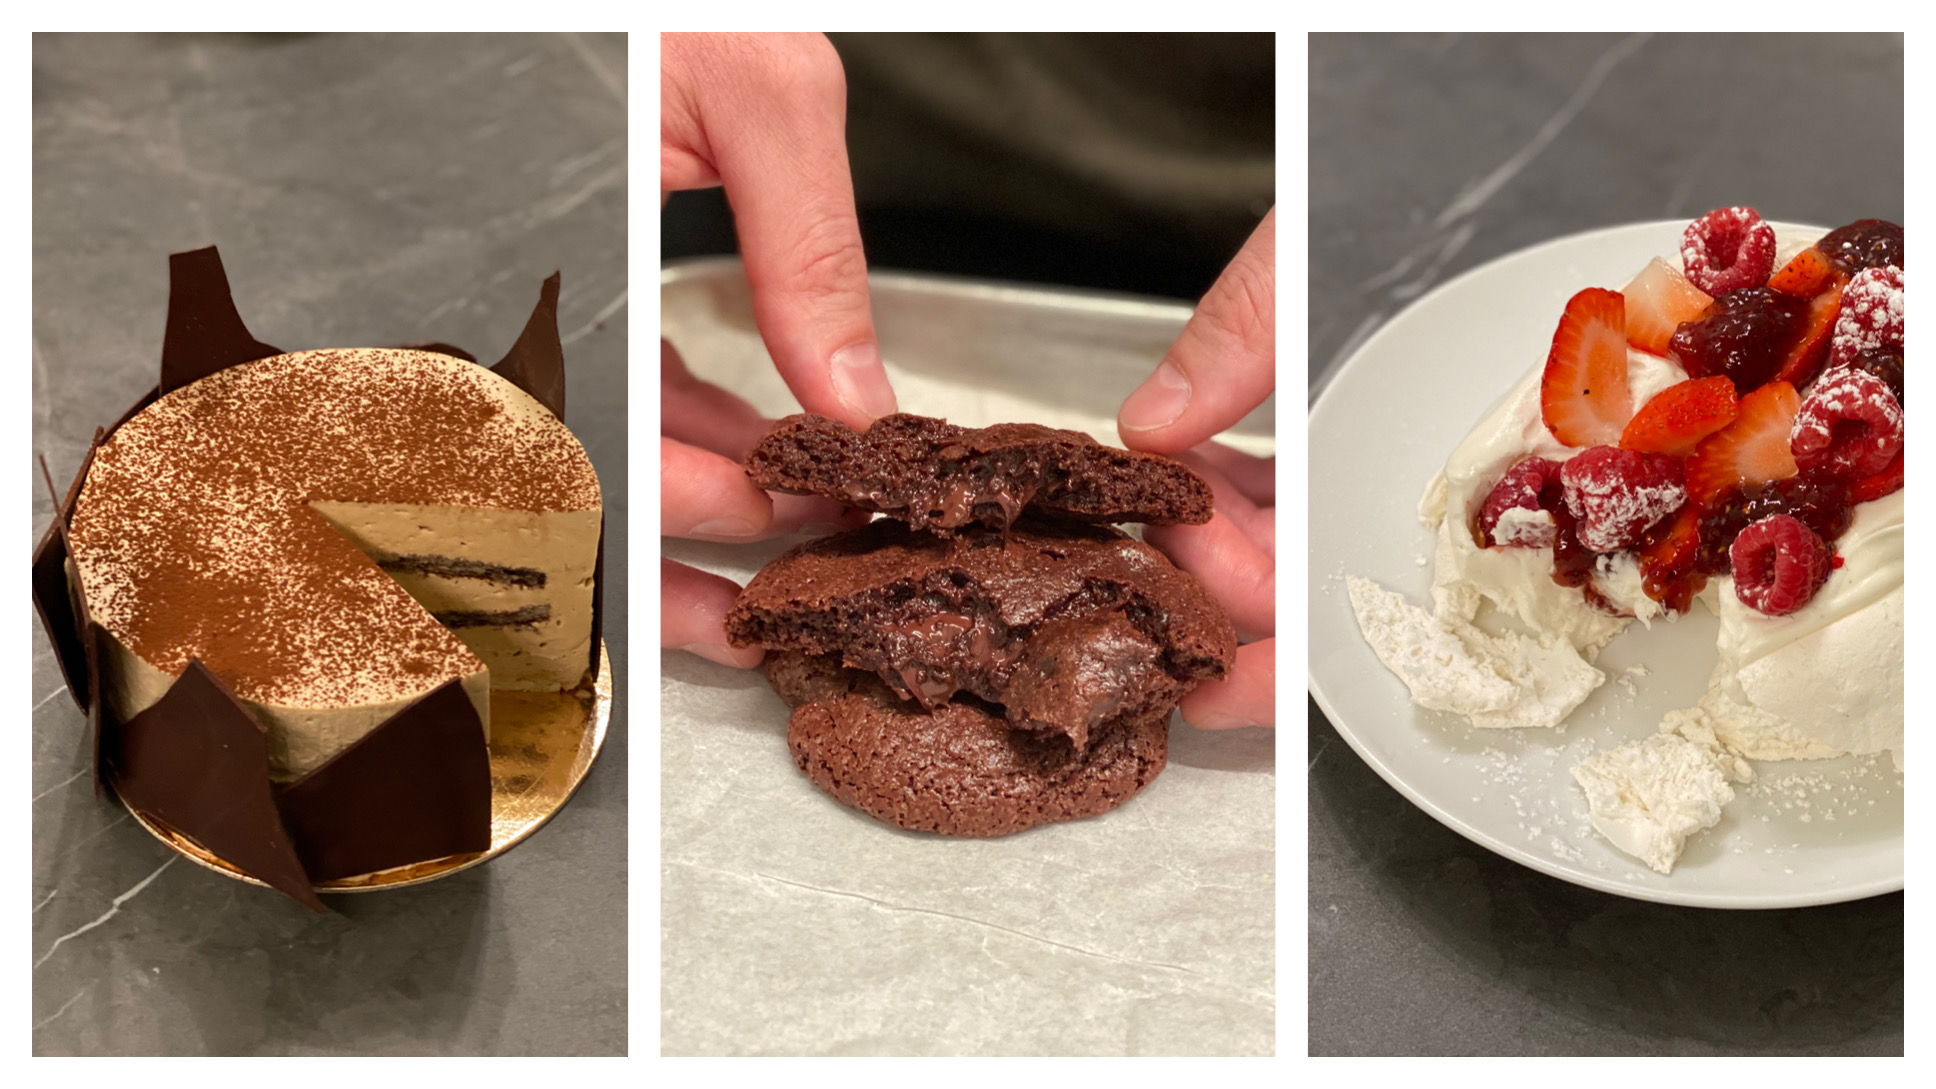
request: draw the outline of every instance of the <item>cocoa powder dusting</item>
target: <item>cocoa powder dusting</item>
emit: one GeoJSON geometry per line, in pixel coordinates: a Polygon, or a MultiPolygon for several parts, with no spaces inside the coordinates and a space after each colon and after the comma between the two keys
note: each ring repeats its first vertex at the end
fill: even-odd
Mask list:
{"type": "Polygon", "coordinates": [[[97,454],[76,509],[72,535],[75,558],[94,616],[139,657],[172,674],[196,656],[247,700],[271,704],[332,706],[394,699],[420,691],[428,680],[482,668],[475,656],[366,556],[308,507],[317,500],[545,511],[589,510],[600,505],[598,482],[583,449],[562,423],[509,383],[477,365],[428,353],[383,349],[343,349],[289,354],[227,369],[162,398],[119,429],[97,454]]]}

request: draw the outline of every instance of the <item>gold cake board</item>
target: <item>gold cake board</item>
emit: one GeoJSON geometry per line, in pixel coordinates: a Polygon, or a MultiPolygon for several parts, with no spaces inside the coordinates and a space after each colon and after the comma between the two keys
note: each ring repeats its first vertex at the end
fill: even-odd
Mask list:
{"type": "MultiPolygon", "coordinates": [[[[598,672],[592,691],[550,692],[491,691],[491,734],[489,750],[492,787],[491,846],[485,852],[457,855],[316,884],[319,894],[379,891],[417,885],[465,870],[501,855],[537,831],[565,805],[587,775],[606,738],[611,716],[614,686],[607,646],[601,639],[598,672]]],[[[261,887],[264,883],[240,871],[191,839],[138,810],[130,809],[136,822],[188,860],[231,878],[261,887]]]]}

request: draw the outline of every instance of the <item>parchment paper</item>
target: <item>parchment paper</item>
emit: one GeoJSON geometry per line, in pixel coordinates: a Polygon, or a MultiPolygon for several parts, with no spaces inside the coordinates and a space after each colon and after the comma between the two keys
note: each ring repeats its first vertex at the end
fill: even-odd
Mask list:
{"type": "MultiPolygon", "coordinates": [[[[786,708],[757,672],[731,670],[680,652],[662,653],[662,1051],[666,1054],[1272,1054],[1274,1024],[1273,733],[1262,730],[1203,732],[1173,719],[1168,770],[1114,813],[992,840],[960,840],[900,831],[831,801],[794,768],[785,743],[786,708]]],[[[873,305],[900,407],[973,426],[1017,419],[1082,430],[1113,443],[1115,407],[1153,367],[1190,312],[1181,305],[876,273],[873,305]]],[[[710,260],[679,265],[662,273],[662,329],[695,373],[736,391],[773,417],[798,410],[757,339],[737,262],[710,260]]],[[[799,538],[746,547],[666,540],[665,556],[743,581],[799,538]]],[[[1269,403],[1225,438],[1255,453],[1272,451],[1269,403]]]]}

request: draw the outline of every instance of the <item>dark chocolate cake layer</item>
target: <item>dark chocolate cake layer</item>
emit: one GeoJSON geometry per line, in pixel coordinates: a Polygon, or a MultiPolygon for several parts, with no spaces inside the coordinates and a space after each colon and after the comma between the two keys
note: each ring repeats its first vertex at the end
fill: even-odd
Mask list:
{"type": "Polygon", "coordinates": [[[1110,721],[1100,726],[1090,747],[1080,752],[1060,737],[1044,738],[1011,729],[997,710],[964,693],[926,712],[898,698],[873,675],[841,667],[837,658],[785,653],[769,656],[765,670],[774,687],[793,707],[787,738],[796,763],[812,782],[840,802],[901,828],[965,837],[999,837],[1041,824],[1099,815],[1124,803],[1162,772],[1166,762],[1168,712],[1110,721]]]}
{"type": "Polygon", "coordinates": [[[1110,528],[1027,520],[1005,533],[977,527],[944,539],[887,520],[797,546],[764,568],[742,592],[726,623],[733,644],[840,656],[846,666],[876,674],[893,693],[937,711],[961,691],[1002,706],[1012,727],[1047,736],[1062,735],[1080,751],[1106,721],[1168,712],[1197,682],[1223,677],[1235,653],[1235,634],[1225,614],[1198,583],[1156,550],[1110,528]]]}
{"type": "Polygon", "coordinates": [[[1200,524],[1211,518],[1213,499],[1210,487],[1181,463],[1162,456],[1104,446],[1085,434],[1030,424],[1005,424],[979,429],[961,428],[939,419],[902,414],[880,418],[863,434],[834,419],[808,414],[780,419],[747,458],[747,472],[765,490],[822,496],[945,535],[975,523],[997,528],[1013,524],[1025,510],[1033,509],[1083,521],[1103,523],[1200,524]]]}

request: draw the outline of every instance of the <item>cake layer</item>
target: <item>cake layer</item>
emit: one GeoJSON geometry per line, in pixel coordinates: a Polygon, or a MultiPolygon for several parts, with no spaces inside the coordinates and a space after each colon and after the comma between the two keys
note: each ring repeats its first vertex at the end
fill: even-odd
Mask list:
{"type": "Polygon", "coordinates": [[[421,527],[425,547],[388,547],[384,558],[412,556],[544,571],[551,600],[511,605],[544,604],[560,622],[580,625],[578,668],[554,687],[568,687],[583,673],[600,502],[597,479],[579,443],[549,411],[497,374],[449,356],[384,348],[291,353],[234,366],[167,394],[123,424],[99,449],[73,512],[73,566],[95,620],[113,637],[107,681],[118,714],[134,715],[195,657],[265,719],[277,777],[297,776],[381,722],[390,712],[458,677],[483,715],[488,710],[486,664],[406,589],[324,511],[353,526],[344,505],[365,504],[421,527]]]}
{"type": "Polygon", "coordinates": [[[594,572],[600,515],[599,510],[531,511],[320,501],[311,505],[429,611],[490,668],[494,687],[533,690],[569,689],[581,681],[588,661],[594,572]]]}
{"type": "Polygon", "coordinates": [[[963,691],[1005,707],[1011,725],[1037,733],[1066,735],[1079,750],[1102,722],[1166,711],[1199,682],[1223,676],[1235,651],[1235,636],[1223,612],[1195,581],[1155,550],[1112,529],[1027,521],[1005,533],[975,527],[946,540],[882,519],[862,528],[808,542],[767,565],[747,586],[726,621],[732,642],[814,654],[840,653],[848,666],[874,673],[895,693],[935,710],[963,691]]]}
{"type": "Polygon", "coordinates": [[[1013,523],[1029,508],[1090,522],[1203,523],[1211,517],[1213,498],[1209,486],[1182,464],[1166,457],[1101,445],[1086,434],[1029,424],[1005,424],[972,430],[932,418],[900,414],[883,417],[861,433],[836,420],[807,413],[778,421],[747,459],[748,472],[759,486],[772,491],[820,495],[945,535],[973,522],[999,529],[1013,523]]]}

